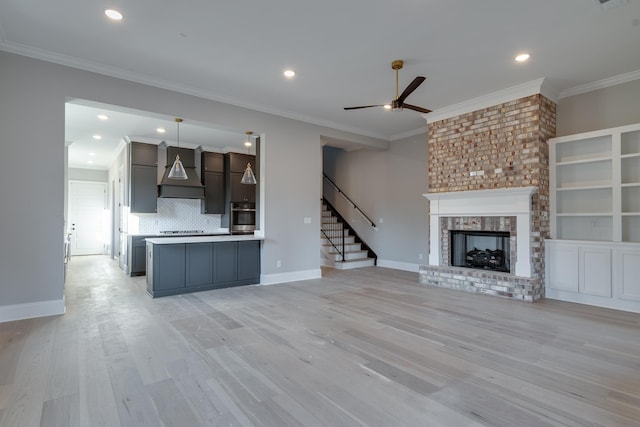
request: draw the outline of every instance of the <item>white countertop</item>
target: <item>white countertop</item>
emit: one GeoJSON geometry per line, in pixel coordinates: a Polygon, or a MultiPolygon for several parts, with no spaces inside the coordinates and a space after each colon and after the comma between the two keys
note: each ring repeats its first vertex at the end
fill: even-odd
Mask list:
{"type": "Polygon", "coordinates": [[[172,237],[150,238],[145,239],[146,242],[154,244],[170,244],[193,243],[221,242],[230,241],[240,241],[263,240],[265,237],[253,235],[219,235],[217,236],[184,236],[172,237]]]}

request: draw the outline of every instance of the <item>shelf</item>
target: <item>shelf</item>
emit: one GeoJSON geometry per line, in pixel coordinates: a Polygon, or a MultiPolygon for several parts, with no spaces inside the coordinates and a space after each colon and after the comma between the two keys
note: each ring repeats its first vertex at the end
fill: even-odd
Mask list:
{"type": "Polygon", "coordinates": [[[584,164],[609,161],[613,158],[610,156],[605,156],[607,157],[589,158],[591,159],[570,161],[558,162],[557,161],[556,166],[564,166],[569,165],[584,164]]]}
{"type": "Polygon", "coordinates": [[[640,215],[629,216],[623,215],[622,220],[622,241],[627,242],[640,242],[640,215]]]}
{"type": "Polygon", "coordinates": [[[599,185],[595,186],[586,186],[566,187],[562,187],[555,189],[559,192],[571,191],[584,190],[588,190],[609,189],[613,189],[612,185],[599,185]]]}
{"type": "Polygon", "coordinates": [[[635,183],[640,182],[640,156],[636,156],[634,157],[626,157],[621,159],[621,181],[623,184],[630,183],[635,183]]]}
{"type": "Polygon", "coordinates": [[[640,154],[640,131],[632,131],[628,132],[621,132],[621,152],[622,156],[624,156],[636,154],[640,154]]]}
{"type": "Polygon", "coordinates": [[[557,239],[578,240],[609,241],[613,241],[613,220],[612,216],[598,216],[594,215],[588,216],[562,216],[558,215],[557,222],[557,239]]]}
{"type": "Polygon", "coordinates": [[[640,182],[630,182],[632,183],[627,183],[621,184],[622,189],[623,188],[627,188],[640,187],[640,182]]]}
{"type": "Polygon", "coordinates": [[[574,213],[610,214],[612,204],[613,192],[611,187],[607,188],[589,189],[570,191],[563,191],[556,194],[556,210],[557,214],[574,213]]]}
{"type": "Polygon", "coordinates": [[[621,215],[624,216],[640,216],[640,211],[636,211],[638,212],[622,212],[621,215]]]}
{"type": "Polygon", "coordinates": [[[621,155],[622,160],[623,159],[627,158],[631,158],[640,157],[640,153],[630,153],[632,154],[627,154],[621,155]]]}
{"type": "Polygon", "coordinates": [[[562,165],[556,165],[556,188],[598,187],[607,186],[612,186],[612,159],[602,161],[594,162],[567,163],[562,165]]]}
{"type": "Polygon", "coordinates": [[[621,189],[621,209],[622,213],[640,212],[640,186],[629,186],[621,189]]]}
{"type": "Polygon", "coordinates": [[[608,157],[610,158],[612,154],[612,140],[611,135],[605,135],[603,136],[580,140],[563,142],[556,145],[556,163],[564,163],[578,161],[599,160],[608,157]]]}
{"type": "Polygon", "coordinates": [[[557,213],[556,216],[559,217],[566,217],[564,218],[571,217],[605,217],[609,216],[610,217],[614,214],[610,212],[598,213],[589,213],[582,212],[578,213],[557,213]]]}

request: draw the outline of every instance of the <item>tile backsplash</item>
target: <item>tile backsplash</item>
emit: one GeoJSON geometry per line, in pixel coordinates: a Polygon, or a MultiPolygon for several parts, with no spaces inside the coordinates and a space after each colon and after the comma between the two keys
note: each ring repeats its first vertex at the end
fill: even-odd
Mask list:
{"type": "Polygon", "coordinates": [[[189,199],[157,198],[157,213],[135,214],[129,212],[128,219],[128,234],[156,234],[162,231],[189,230],[201,230],[207,232],[220,232],[221,215],[211,214],[201,214],[201,201],[198,199],[189,199]]]}

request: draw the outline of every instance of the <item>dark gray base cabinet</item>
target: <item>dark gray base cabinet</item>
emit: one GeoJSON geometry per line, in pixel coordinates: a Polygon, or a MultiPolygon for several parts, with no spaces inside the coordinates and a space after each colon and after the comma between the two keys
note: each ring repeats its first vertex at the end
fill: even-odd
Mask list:
{"type": "Polygon", "coordinates": [[[260,241],[256,240],[245,241],[175,244],[157,244],[147,243],[147,292],[153,297],[159,297],[243,285],[258,284],[260,280],[260,241]]]}
{"type": "Polygon", "coordinates": [[[154,236],[140,235],[128,235],[128,271],[131,276],[138,276],[146,274],[146,243],[145,239],[154,236]]]}

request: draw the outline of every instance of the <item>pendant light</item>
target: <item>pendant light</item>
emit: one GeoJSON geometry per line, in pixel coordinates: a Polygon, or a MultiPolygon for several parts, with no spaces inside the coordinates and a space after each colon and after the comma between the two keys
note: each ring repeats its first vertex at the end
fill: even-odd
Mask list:
{"type": "MultiPolygon", "coordinates": [[[[257,180],[251,167],[251,163],[248,162],[241,180],[241,184],[253,184],[253,185],[257,184],[257,180]]],[[[244,145],[248,147],[248,154],[250,154],[250,148],[252,144],[250,139],[253,132],[251,131],[246,131],[247,136],[247,140],[244,145]]]]}
{"type": "Polygon", "coordinates": [[[170,171],[167,177],[170,179],[183,180],[189,179],[186,172],[180,160],[179,151],[179,126],[183,119],[179,118],[175,118],[175,122],[177,123],[177,137],[178,153],[176,154],[176,158],[170,171]]]}

